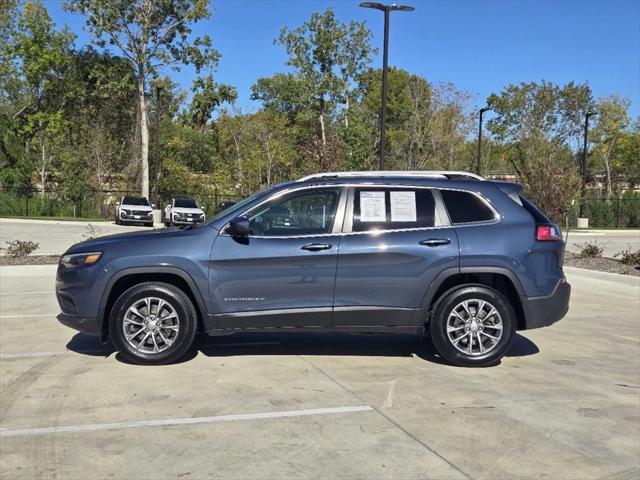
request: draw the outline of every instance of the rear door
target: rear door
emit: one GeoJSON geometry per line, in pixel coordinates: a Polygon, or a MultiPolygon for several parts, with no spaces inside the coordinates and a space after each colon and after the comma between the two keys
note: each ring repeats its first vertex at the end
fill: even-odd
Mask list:
{"type": "Polygon", "coordinates": [[[436,202],[440,192],[428,188],[416,187],[402,187],[358,186],[350,189],[345,218],[345,231],[341,242],[338,263],[334,304],[334,326],[405,326],[422,324],[425,319],[414,318],[414,314],[420,307],[428,287],[438,273],[447,268],[457,269],[459,265],[458,241],[454,229],[450,226],[441,202],[436,202]]]}

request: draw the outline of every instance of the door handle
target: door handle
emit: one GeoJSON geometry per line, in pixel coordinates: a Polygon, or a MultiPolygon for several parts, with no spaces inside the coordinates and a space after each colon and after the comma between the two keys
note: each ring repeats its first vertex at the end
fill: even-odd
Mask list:
{"type": "Polygon", "coordinates": [[[333,246],[330,244],[315,243],[311,243],[301,247],[302,250],[313,251],[318,251],[330,249],[333,246]]]}
{"type": "Polygon", "coordinates": [[[431,238],[429,239],[423,240],[419,242],[422,245],[431,247],[447,245],[451,243],[451,239],[441,238],[431,238]]]}

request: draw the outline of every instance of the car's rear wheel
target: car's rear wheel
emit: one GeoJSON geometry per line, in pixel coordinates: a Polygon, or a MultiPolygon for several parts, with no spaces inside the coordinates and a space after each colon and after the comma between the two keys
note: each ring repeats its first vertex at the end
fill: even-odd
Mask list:
{"type": "Polygon", "coordinates": [[[446,291],[436,303],[429,326],[431,337],[436,350],[450,363],[460,366],[488,366],[496,364],[507,353],[515,334],[516,319],[513,307],[505,297],[497,291],[483,285],[467,285],[446,291]]]}
{"type": "Polygon", "coordinates": [[[132,287],[121,295],[116,302],[111,312],[109,325],[111,337],[116,348],[128,361],[140,364],[168,364],[179,360],[193,344],[197,326],[197,313],[189,297],[177,287],[165,283],[147,282],[132,287]]]}

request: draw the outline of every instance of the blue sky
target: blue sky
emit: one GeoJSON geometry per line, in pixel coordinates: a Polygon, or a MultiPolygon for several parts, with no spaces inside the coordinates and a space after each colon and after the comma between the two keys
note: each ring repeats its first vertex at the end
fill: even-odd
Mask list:
{"type": "MultiPolygon", "coordinates": [[[[390,64],[424,76],[432,82],[450,82],[476,96],[476,105],[481,105],[490,93],[499,91],[508,84],[542,79],[562,84],[572,80],[589,83],[596,97],[616,93],[632,99],[631,115],[636,119],[640,114],[640,0],[402,0],[417,9],[412,13],[394,12],[391,19],[389,59],[390,64]]],[[[285,69],[286,56],[282,48],[272,42],[283,26],[295,28],[313,13],[331,6],[341,21],[364,20],[373,33],[375,45],[380,47],[380,53],[373,61],[373,66],[381,66],[383,14],[378,11],[359,8],[357,0],[217,0],[211,3],[214,11],[211,18],[196,25],[194,32],[198,34],[209,33],[222,56],[215,79],[237,86],[239,96],[238,104],[244,110],[254,110],[259,106],[250,100],[250,88],[257,78],[285,69]]],[[[58,27],[66,23],[78,37],[79,46],[89,41],[89,35],[83,31],[84,20],[81,16],[63,11],[61,2],[50,0],[45,3],[58,27]]],[[[184,89],[190,86],[193,73],[189,68],[178,73],[168,72],[184,89]]]]}

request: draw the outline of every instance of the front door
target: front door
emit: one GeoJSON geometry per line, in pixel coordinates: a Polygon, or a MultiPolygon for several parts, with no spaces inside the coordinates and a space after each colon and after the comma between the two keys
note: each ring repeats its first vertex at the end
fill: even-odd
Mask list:
{"type": "Polygon", "coordinates": [[[279,194],[244,213],[249,220],[251,233],[248,237],[236,238],[222,232],[215,241],[210,259],[209,280],[210,295],[217,307],[216,328],[228,329],[241,328],[330,326],[341,224],[344,217],[345,195],[342,188],[312,187],[279,194]]]}
{"type": "Polygon", "coordinates": [[[426,188],[394,187],[363,187],[353,188],[345,220],[345,234],[341,242],[336,281],[334,324],[338,327],[358,326],[371,327],[423,325],[425,319],[416,318],[416,313],[420,307],[428,287],[438,273],[447,268],[457,269],[459,262],[458,242],[456,232],[448,224],[448,218],[440,205],[436,203],[432,191],[426,188]]]}

